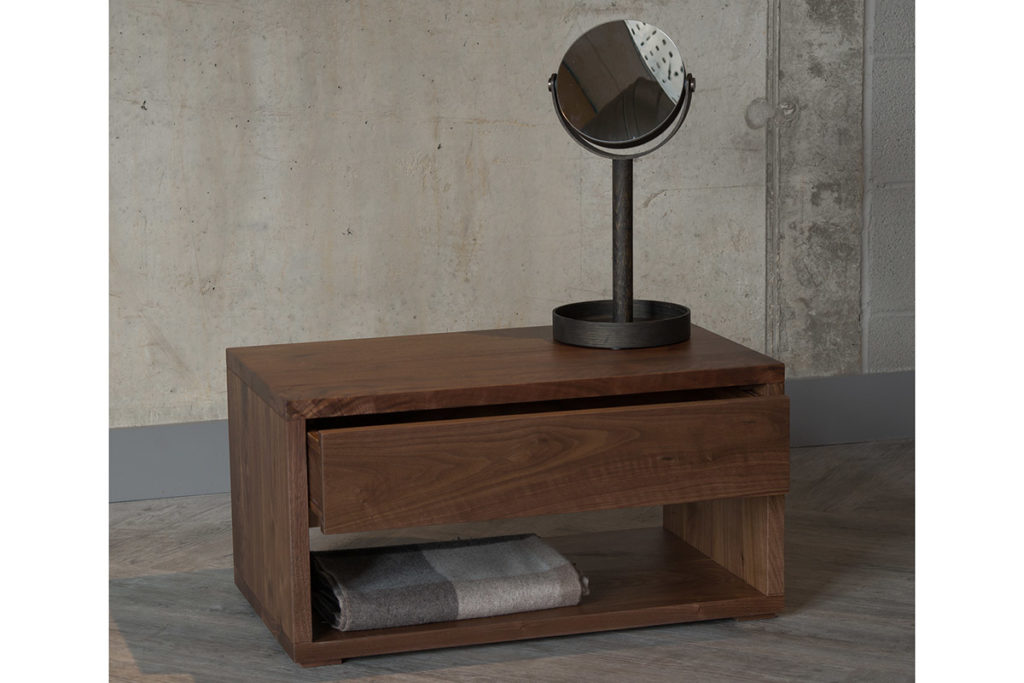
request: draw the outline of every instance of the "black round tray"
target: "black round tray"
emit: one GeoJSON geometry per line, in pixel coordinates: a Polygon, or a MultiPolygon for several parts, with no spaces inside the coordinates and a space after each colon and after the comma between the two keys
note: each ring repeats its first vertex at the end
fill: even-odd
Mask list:
{"type": "Polygon", "coordinates": [[[583,347],[616,349],[639,348],[661,346],[687,341],[690,337],[690,309],[684,306],[666,302],[646,300],[633,300],[633,322],[612,322],[613,300],[597,300],[562,305],[552,310],[553,338],[559,342],[583,347]]]}

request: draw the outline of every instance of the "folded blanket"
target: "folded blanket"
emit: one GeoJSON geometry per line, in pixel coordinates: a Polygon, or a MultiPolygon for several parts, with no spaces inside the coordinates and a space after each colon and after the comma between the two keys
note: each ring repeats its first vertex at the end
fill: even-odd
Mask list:
{"type": "Polygon", "coordinates": [[[315,609],[329,624],[342,631],[373,629],[488,616],[574,605],[586,594],[586,581],[568,560],[533,534],[378,548],[316,552],[312,553],[313,599],[315,609]]]}

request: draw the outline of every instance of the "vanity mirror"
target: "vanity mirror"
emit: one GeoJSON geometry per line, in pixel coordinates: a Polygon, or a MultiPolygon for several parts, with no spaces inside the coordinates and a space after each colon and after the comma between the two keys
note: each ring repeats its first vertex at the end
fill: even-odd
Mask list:
{"type": "Polygon", "coordinates": [[[633,299],[632,222],[633,159],[657,150],[673,136],[687,115],[695,85],[694,77],[686,72],[678,47],[662,30],[641,21],[623,20],[600,24],[585,33],[568,48],[556,73],[547,82],[559,121],[576,142],[596,154],[613,160],[613,299],[566,304],[553,309],[553,335],[556,341],[581,346],[616,349],[658,346],[687,341],[690,335],[690,309],[675,303],[633,299]]]}

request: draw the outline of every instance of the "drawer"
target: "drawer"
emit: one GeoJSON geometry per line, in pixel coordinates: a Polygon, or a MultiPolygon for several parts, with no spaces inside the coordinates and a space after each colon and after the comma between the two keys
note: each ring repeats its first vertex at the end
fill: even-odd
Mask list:
{"type": "Polygon", "coordinates": [[[788,397],[780,395],[445,419],[316,430],[308,433],[310,512],[325,533],[335,533],[674,503],[721,498],[786,493],[789,475],[788,397]]]}

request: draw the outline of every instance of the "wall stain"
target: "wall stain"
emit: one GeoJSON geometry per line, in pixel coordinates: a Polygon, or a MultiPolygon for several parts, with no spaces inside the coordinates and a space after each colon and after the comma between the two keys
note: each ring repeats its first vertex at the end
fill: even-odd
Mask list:
{"type": "Polygon", "coordinates": [[[641,209],[646,209],[649,205],[654,199],[668,191],[667,189],[663,189],[649,195],[643,202],[641,205],[641,209]]]}
{"type": "Polygon", "coordinates": [[[836,180],[832,182],[822,182],[813,184],[810,198],[812,205],[817,207],[821,206],[823,192],[832,194],[833,201],[837,206],[842,206],[844,199],[842,191],[842,184],[836,180]]]}
{"type": "Polygon", "coordinates": [[[834,29],[837,25],[842,32],[844,37],[848,39],[859,36],[861,29],[861,23],[858,19],[857,10],[857,3],[847,0],[806,0],[808,11],[808,17],[825,29],[834,29]]]}
{"type": "Polygon", "coordinates": [[[775,114],[775,110],[765,98],[760,97],[753,100],[748,106],[745,112],[745,120],[747,127],[753,130],[764,128],[767,122],[773,118],[775,114]]]}

